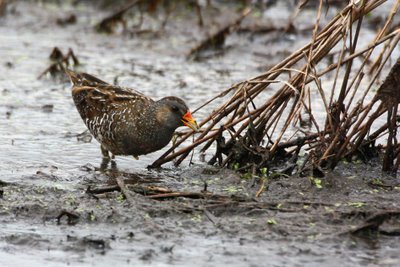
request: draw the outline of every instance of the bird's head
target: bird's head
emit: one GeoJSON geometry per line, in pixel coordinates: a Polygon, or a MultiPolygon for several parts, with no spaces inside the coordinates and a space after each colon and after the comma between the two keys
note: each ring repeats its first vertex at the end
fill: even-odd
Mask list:
{"type": "Polygon", "coordinates": [[[174,130],[181,126],[186,126],[190,128],[195,131],[198,131],[199,127],[196,122],[187,106],[183,100],[179,98],[175,97],[167,97],[160,99],[157,103],[158,108],[156,112],[156,117],[157,121],[166,126],[174,130]]]}

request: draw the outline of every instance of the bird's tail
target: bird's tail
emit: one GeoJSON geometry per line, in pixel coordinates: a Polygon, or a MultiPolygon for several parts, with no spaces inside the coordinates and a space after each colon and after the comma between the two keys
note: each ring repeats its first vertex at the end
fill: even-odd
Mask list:
{"type": "Polygon", "coordinates": [[[95,86],[96,84],[107,85],[108,85],[108,83],[101,80],[96,77],[86,73],[78,73],[68,69],[65,70],[66,73],[69,77],[74,86],[95,86]]]}
{"type": "Polygon", "coordinates": [[[68,69],[65,69],[66,74],[68,75],[70,79],[74,86],[78,86],[82,85],[83,81],[82,76],[78,73],[68,69]]]}

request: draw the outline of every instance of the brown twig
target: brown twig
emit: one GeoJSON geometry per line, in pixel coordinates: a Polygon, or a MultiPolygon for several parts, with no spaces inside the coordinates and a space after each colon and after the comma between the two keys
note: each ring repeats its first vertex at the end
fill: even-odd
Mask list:
{"type": "Polygon", "coordinates": [[[135,201],[131,195],[131,194],[128,189],[127,189],[124,181],[123,178],[119,177],[116,177],[115,179],[120,190],[129,204],[132,205],[136,204],[135,203],[135,201]]]}
{"type": "MultiPolygon", "coordinates": [[[[226,36],[232,32],[237,29],[237,27],[242,21],[250,12],[252,10],[248,9],[245,9],[238,18],[229,24],[223,27],[203,40],[198,44],[191,49],[187,55],[187,59],[196,58],[199,53],[204,50],[212,48],[218,48],[222,46],[224,44],[226,36]]],[[[199,13],[199,18],[201,18],[201,13],[199,13]]],[[[195,9],[198,10],[200,9],[195,9]]]]}
{"type": "Polygon", "coordinates": [[[143,0],[134,0],[129,2],[124,6],[117,11],[105,18],[99,23],[96,25],[96,29],[101,32],[109,33],[113,33],[115,25],[118,24],[122,24],[125,31],[126,29],[126,22],[123,17],[128,10],[129,10],[141,2],[143,0]]]}
{"type": "Polygon", "coordinates": [[[71,48],[68,49],[68,52],[65,56],[62,52],[58,47],[54,47],[54,48],[49,56],[50,60],[54,62],[41,73],[38,77],[38,79],[40,79],[45,75],[48,73],[53,77],[60,74],[65,75],[65,71],[68,67],[72,65],[77,67],[80,63],[78,59],[71,48]],[[69,62],[72,60],[72,63],[69,62]]]}
{"type": "Polygon", "coordinates": [[[63,209],[57,217],[56,217],[58,226],[61,222],[62,217],[67,216],[67,221],[68,225],[75,225],[78,221],[80,217],[78,214],[74,213],[64,210],[63,209]]]}
{"type": "Polygon", "coordinates": [[[156,194],[154,195],[148,196],[149,198],[154,199],[160,200],[164,199],[182,197],[196,199],[205,199],[209,198],[216,199],[225,199],[228,197],[215,195],[207,192],[203,193],[199,192],[171,192],[169,193],[156,194]]]}
{"type": "Polygon", "coordinates": [[[400,211],[396,210],[388,210],[390,211],[386,211],[375,214],[369,217],[366,221],[366,222],[349,231],[350,234],[358,236],[361,235],[370,235],[377,234],[380,226],[387,220],[395,216],[399,216],[400,215],[400,211]]]}

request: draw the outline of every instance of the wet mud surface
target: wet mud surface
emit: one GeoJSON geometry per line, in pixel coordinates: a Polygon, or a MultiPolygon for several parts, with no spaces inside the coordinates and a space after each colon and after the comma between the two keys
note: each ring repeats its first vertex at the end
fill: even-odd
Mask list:
{"type": "MultiPolygon", "coordinates": [[[[181,96],[193,109],[233,83],[254,76],[309,40],[307,33],[286,35],[275,33],[268,35],[234,34],[228,37],[223,51],[200,62],[186,61],[185,56],[203,32],[197,27],[195,18],[179,17],[169,23],[164,32],[159,32],[157,19],[148,17],[144,26],[152,30],[145,34],[135,35],[117,33],[110,35],[96,33],[92,26],[109,13],[92,6],[47,3],[43,4],[25,2],[12,5],[5,16],[0,18],[1,56],[0,90],[0,266],[195,266],[400,266],[400,180],[381,174],[378,160],[366,163],[349,164],[344,162],[334,171],[321,178],[275,176],[266,180],[212,167],[203,163],[195,152],[192,166],[187,162],[178,168],[168,165],[158,171],[146,169],[164,150],[141,157],[139,161],[126,157],[117,157],[114,165],[101,166],[101,155],[98,142],[82,135],[85,128],[72,102],[69,82],[59,77],[54,79],[48,76],[36,79],[50,63],[48,57],[55,45],[65,52],[71,47],[82,64],[78,69],[94,74],[107,81],[133,87],[156,99],[170,95],[181,96]],[[153,198],[151,188],[191,193],[180,197],[153,198]],[[123,178],[134,202],[130,204],[116,188],[116,178],[123,178]],[[78,20],[75,24],[60,26],[56,20],[75,14],[78,20]],[[263,184],[266,189],[259,197],[255,197],[263,184]]],[[[290,7],[279,2],[263,15],[271,21],[284,24],[290,13],[290,7]]],[[[314,23],[305,18],[311,14],[306,11],[298,26],[305,29],[314,23]]],[[[193,115],[199,120],[207,115],[208,110],[201,110],[193,115]]],[[[220,20],[230,18],[234,15],[226,10],[220,20]]],[[[390,12],[387,5],[377,12],[390,12]]],[[[362,33],[370,36],[373,32],[362,33]]]]}

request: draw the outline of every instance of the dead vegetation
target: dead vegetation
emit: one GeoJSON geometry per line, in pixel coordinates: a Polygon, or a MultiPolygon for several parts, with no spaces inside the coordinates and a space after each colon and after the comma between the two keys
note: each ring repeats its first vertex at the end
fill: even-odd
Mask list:
{"type": "Polygon", "coordinates": [[[200,152],[203,153],[216,144],[216,151],[209,163],[255,173],[264,168],[285,163],[285,173],[318,173],[324,168],[333,169],[342,160],[360,159],[365,161],[383,151],[384,156],[382,170],[394,174],[399,170],[400,146],[397,139],[399,94],[399,61],[393,65],[392,54],[398,45],[400,34],[399,26],[393,25],[393,20],[398,11],[400,4],[397,0],[387,17],[383,28],[379,29],[368,45],[358,43],[360,33],[365,24],[364,17],[386,1],[352,1],[322,29],[319,21],[323,13],[324,1],[320,0],[312,38],[307,44],[261,75],[236,84],[202,105],[199,109],[204,109],[212,102],[221,100],[220,106],[199,124],[204,128],[202,132],[195,136],[192,144],[181,147],[185,140],[194,136],[193,132],[183,135],[172,147],[153,163],[151,167],[158,167],[167,162],[174,160],[175,165],[181,164],[194,148],[201,146],[200,152]],[[316,101],[324,104],[326,116],[324,122],[318,122],[313,115],[313,105],[316,101]],[[372,92],[384,69],[393,66],[392,70],[376,93],[372,92]],[[271,84],[278,84],[282,86],[271,96],[264,93],[271,91],[271,84]],[[323,82],[331,78],[327,75],[334,75],[333,85],[329,86],[323,82]],[[318,63],[325,62],[328,58],[333,61],[326,67],[320,67],[318,63]],[[289,135],[288,128],[296,128],[295,134],[289,135]],[[377,118],[387,118],[383,126],[377,118]],[[333,49],[339,47],[340,51],[332,56],[333,49]],[[378,138],[385,145],[377,145],[378,138]],[[374,95],[371,100],[366,96],[374,95]]]}
{"type": "Polygon", "coordinates": [[[52,77],[60,76],[67,77],[65,73],[65,71],[68,67],[72,66],[77,67],[80,63],[78,59],[71,48],[69,48],[67,54],[63,55],[65,54],[57,47],[54,47],[49,57],[52,63],[38,76],[38,79],[40,79],[44,76],[48,74],[52,77]]]}
{"type": "Polygon", "coordinates": [[[230,23],[222,27],[216,32],[211,34],[206,38],[193,47],[189,52],[186,59],[197,59],[199,55],[203,50],[210,49],[214,49],[221,48],[224,44],[227,35],[238,29],[238,27],[244,18],[249,14],[251,10],[247,8],[247,9],[243,10],[239,17],[230,23]]]}
{"type": "Polygon", "coordinates": [[[141,2],[141,0],[135,0],[129,2],[122,7],[117,11],[113,13],[109,16],[105,18],[99,23],[96,25],[96,29],[100,32],[109,33],[113,33],[115,28],[118,24],[122,25],[124,30],[126,30],[127,24],[126,20],[124,18],[125,13],[135,6],[141,2]]]}
{"type": "Polygon", "coordinates": [[[5,0],[0,0],[0,16],[3,16],[4,15],[6,11],[7,1],[5,0]]]}
{"type": "MultiPolygon", "coordinates": [[[[140,33],[147,30],[140,29],[142,26],[144,18],[144,12],[157,17],[161,16],[160,30],[162,30],[166,25],[171,15],[178,7],[180,5],[192,10],[196,15],[198,19],[198,26],[203,28],[204,24],[201,6],[197,0],[174,1],[156,0],[147,1],[139,0],[132,0],[127,2],[109,15],[100,21],[96,26],[97,31],[109,34],[114,33],[118,26],[122,26],[123,32],[140,33]],[[138,23],[128,26],[129,19],[127,13],[139,13],[139,18],[138,23]],[[162,15],[158,10],[163,10],[162,15]]],[[[207,6],[211,6],[210,1],[207,1],[207,6]]]]}

